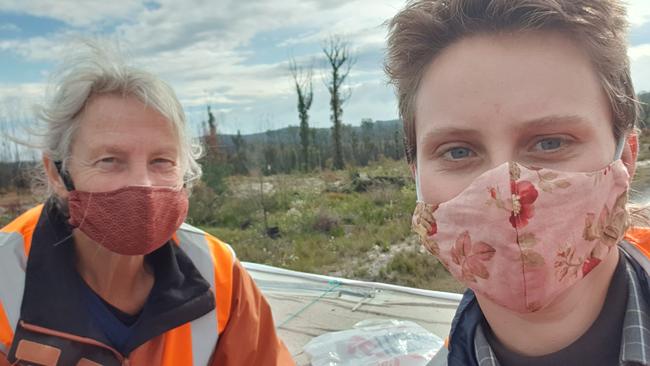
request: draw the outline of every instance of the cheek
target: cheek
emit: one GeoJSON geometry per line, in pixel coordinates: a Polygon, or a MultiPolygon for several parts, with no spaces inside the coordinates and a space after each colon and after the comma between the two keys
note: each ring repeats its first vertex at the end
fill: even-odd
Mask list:
{"type": "Polygon", "coordinates": [[[128,185],[128,180],[117,177],[108,177],[100,175],[94,175],[86,177],[85,179],[80,179],[78,184],[75,182],[76,189],[81,191],[94,192],[106,192],[115,190],[123,187],[128,185]]]}
{"type": "Polygon", "coordinates": [[[162,181],[169,182],[174,182],[181,181],[185,172],[182,166],[178,165],[174,166],[161,165],[163,166],[154,166],[150,168],[150,173],[158,179],[162,181]]]}
{"type": "Polygon", "coordinates": [[[168,172],[164,174],[160,174],[157,178],[152,180],[152,184],[155,186],[162,186],[175,187],[184,184],[182,172],[180,170],[176,170],[173,172],[168,172]]]}
{"type": "Polygon", "coordinates": [[[129,184],[130,179],[128,174],[124,171],[112,172],[113,173],[99,171],[99,169],[87,167],[78,167],[77,169],[71,170],[72,178],[76,189],[80,191],[93,192],[105,192],[115,190],[123,187],[129,184]]]}
{"type": "Polygon", "coordinates": [[[448,201],[460,194],[464,189],[470,185],[474,177],[472,176],[463,176],[449,175],[432,172],[422,172],[420,178],[420,189],[424,202],[436,205],[448,201]]]}

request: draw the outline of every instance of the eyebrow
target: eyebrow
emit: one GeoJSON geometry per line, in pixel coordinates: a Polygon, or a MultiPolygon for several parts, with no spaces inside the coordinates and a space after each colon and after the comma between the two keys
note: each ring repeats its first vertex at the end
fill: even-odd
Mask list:
{"type": "MultiPolygon", "coordinates": [[[[96,157],[104,153],[110,154],[121,155],[129,152],[128,147],[117,145],[111,144],[113,145],[100,145],[91,149],[89,155],[92,157],[96,157]]],[[[167,146],[161,148],[154,151],[152,155],[177,154],[178,152],[178,148],[174,146],[167,146]]]]}
{"type": "MultiPolygon", "coordinates": [[[[566,127],[569,125],[572,127],[584,127],[589,124],[586,119],[577,115],[552,115],[525,121],[517,125],[516,129],[520,132],[524,132],[532,130],[541,130],[560,127],[566,127]]],[[[449,126],[434,129],[425,134],[419,142],[424,145],[429,143],[439,137],[452,138],[457,137],[467,139],[478,139],[483,134],[478,130],[474,129],[453,127],[449,126]]]]}
{"type": "Polygon", "coordinates": [[[481,134],[478,130],[472,129],[461,128],[453,127],[441,127],[428,132],[424,136],[419,143],[425,144],[431,141],[435,141],[436,138],[444,137],[448,138],[452,137],[473,138],[478,138],[481,134]]]}
{"type": "Polygon", "coordinates": [[[536,119],[526,121],[521,124],[518,129],[525,131],[531,129],[542,129],[556,127],[583,127],[589,124],[588,120],[580,116],[576,115],[552,115],[536,119]]]}
{"type": "Polygon", "coordinates": [[[102,144],[95,146],[90,149],[89,156],[94,157],[105,153],[112,154],[122,154],[126,152],[124,148],[118,145],[100,145],[102,144]]]}

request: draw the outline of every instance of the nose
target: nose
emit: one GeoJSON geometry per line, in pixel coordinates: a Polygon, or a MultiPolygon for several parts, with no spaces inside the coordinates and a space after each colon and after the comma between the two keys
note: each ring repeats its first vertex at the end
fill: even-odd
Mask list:
{"type": "Polygon", "coordinates": [[[145,186],[149,187],[153,185],[151,174],[148,168],[148,164],[145,162],[139,162],[131,166],[129,170],[129,185],[138,186],[145,186]]]}
{"type": "Polygon", "coordinates": [[[517,159],[515,151],[515,148],[513,147],[502,145],[503,146],[496,147],[489,152],[489,170],[493,169],[504,164],[505,163],[518,160],[517,159]]]}

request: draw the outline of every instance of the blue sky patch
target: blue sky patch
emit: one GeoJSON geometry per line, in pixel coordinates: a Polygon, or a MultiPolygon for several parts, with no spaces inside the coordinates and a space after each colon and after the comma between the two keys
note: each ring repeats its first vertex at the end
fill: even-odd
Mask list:
{"type": "Polygon", "coordinates": [[[60,31],[67,26],[64,22],[50,18],[35,16],[5,12],[0,12],[0,39],[25,39],[33,37],[42,36],[60,31]]]}

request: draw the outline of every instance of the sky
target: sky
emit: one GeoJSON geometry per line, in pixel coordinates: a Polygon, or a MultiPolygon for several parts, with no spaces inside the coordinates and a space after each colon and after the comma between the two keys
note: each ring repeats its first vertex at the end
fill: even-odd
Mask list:
{"type": "MultiPolygon", "coordinates": [[[[117,42],[130,63],[155,73],[173,87],[185,109],[193,132],[198,133],[208,105],[216,112],[220,133],[254,133],[298,124],[295,94],[287,61],[293,56],[299,64],[314,65],[314,103],[311,110],[311,126],[329,127],[329,96],[323,81],[325,66],[322,50],[323,42],[331,36],[339,36],[347,40],[356,59],[347,84],[351,91],[351,98],[344,107],[344,123],[359,125],[362,118],[385,120],[397,118],[396,98],[383,72],[383,57],[386,33],[384,22],[405,5],[404,0],[183,0],[136,1],[132,0],[0,0],[0,113],[29,121],[30,106],[43,100],[51,76],[75,40],[81,37],[101,37],[117,42]]],[[[650,0],[630,0],[629,7],[631,28],[629,53],[636,91],[650,90],[650,0]]]]}

